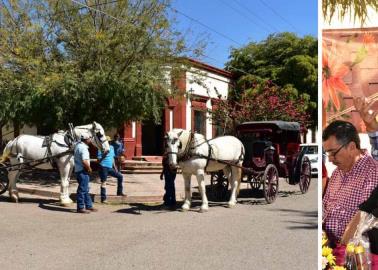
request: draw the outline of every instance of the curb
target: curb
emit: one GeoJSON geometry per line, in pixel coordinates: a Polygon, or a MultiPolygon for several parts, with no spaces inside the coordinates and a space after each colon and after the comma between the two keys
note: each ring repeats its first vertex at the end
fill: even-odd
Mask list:
{"type": "MultiPolygon", "coordinates": [[[[154,195],[148,196],[123,196],[107,195],[107,201],[111,204],[119,204],[142,203],[163,203],[163,196],[158,196],[154,195]]],[[[18,189],[19,193],[23,193],[28,194],[35,195],[52,198],[59,200],[60,194],[59,192],[52,191],[40,190],[33,188],[29,188],[19,187],[18,189]]],[[[90,194],[93,202],[97,203],[101,203],[100,195],[91,193],[90,194]]],[[[76,193],[71,193],[70,198],[76,202],[76,193]]]]}

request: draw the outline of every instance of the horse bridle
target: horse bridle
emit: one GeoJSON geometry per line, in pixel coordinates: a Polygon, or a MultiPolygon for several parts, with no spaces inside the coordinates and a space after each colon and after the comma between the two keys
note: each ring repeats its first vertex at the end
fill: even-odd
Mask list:
{"type": "MultiPolygon", "coordinates": [[[[92,128],[93,129],[80,127],[76,127],[73,129],[82,129],[90,131],[91,135],[89,138],[92,139],[93,137],[95,141],[96,139],[96,143],[101,146],[101,149],[103,144],[106,140],[106,138],[103,140],[100,139],[100,137],[105,137],[104,135],[99,132],[97,132],[92,128]],[[94,136],[93,134],[94,132],[94,136]]],[[[79,140],[78,139],[78,138],[75,139],[79,140]]],[[[76,137],[76,133],[75,136],[76,137]]]]}
{"type": "MultiPolygon", "coordinates": [[[[190,149],[191,149],[191,145],[193,141],[194,136],[194,132],[190,131],[190,134],[189,139],[182,154],[178,154],[178,152],[168,152],[165,154],[170,155],[176,155],[177,157],[177,162],[182,161],[188,160],[191,156],[190,149]]],[[[181,140],[180,142],[179,140],[180,144],[182,144],[181,140]]]]}

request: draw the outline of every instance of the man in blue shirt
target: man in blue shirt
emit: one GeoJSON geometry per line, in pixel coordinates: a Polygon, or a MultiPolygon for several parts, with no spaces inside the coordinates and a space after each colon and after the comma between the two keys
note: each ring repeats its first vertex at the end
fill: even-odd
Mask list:
{"type": "Polygon", "coordinates": [[[78,183],[77,194],[77,213],[83,213],[87,214],[91,212],[95,212],[98,210],[93,207],[91,198],[89,194],[89,182],[90,178],[88,174],[92,172],[90,165],[89,146],[91,142],[89,134],[82,134],[81,137],[81,141],[75,145],[74,152],[74,156],[75,172],[78,183]]]}
{"type": "Polygon", "coordinates": [[[124,144],[120,141],[120,137],[117,133],[114,135],[114,139],[111,143],[111,144],[114,148],[115,158],[115,164],[118,171],[122,170],[121,169],[121,164],[123,156],[125,150],[124,148],[124,144]]]}
{"type": "Polygon", "coordinates": [[[99,173],[101,181],[101,201],[102,203],[106,203],[106,184],[107,176],[109,175],[114,177],[117,178],[117,196],[125,196],[123,192],[123,176],[115,167],[114,162],[115,154],[113,145],[110,145],[109,152],[105,153],[102,153],[99,149],[98,152],[97,157],[101,167],[99,173]]]}

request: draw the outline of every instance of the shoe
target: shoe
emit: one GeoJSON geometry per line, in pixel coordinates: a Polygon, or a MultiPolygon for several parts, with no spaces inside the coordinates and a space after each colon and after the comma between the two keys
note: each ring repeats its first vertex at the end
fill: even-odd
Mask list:
{"type": "Polygon", "coordinates": [[[88,208],[85,210],[92,212],[97,212],[98,210],[98,209],[91,207],[93,208],[88,208]]]}
{"type": "Polygon", "coordinates": [[[108,204],[110,203],[106,200],[101,201],[102,204],[108,204]]]}
{"type": "Polygon", "coordinates": [[[85,214],[89,214],[91,212],[85,209],[79,209],[78,208],[77,213],[85,214]]]}
{"type": "Polygon", "coordinates": [[[127,195],[123,193],[117,193],[117,196],[120,196],[127,197],[127,195]]]}

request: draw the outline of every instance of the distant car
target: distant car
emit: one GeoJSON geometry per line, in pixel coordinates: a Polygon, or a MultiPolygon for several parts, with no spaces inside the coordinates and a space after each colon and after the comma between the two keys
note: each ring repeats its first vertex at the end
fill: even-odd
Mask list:
{"type": "Polygon", "coordinates": [[[301,150],[305,151],[305,155],[310,159],[311,165],[311,174],[312,176],[316,176],[320,167],[320,164],[318,158],[318,144],[314,143],[310,143],[306,144],[300,144],[301,150]]]}

